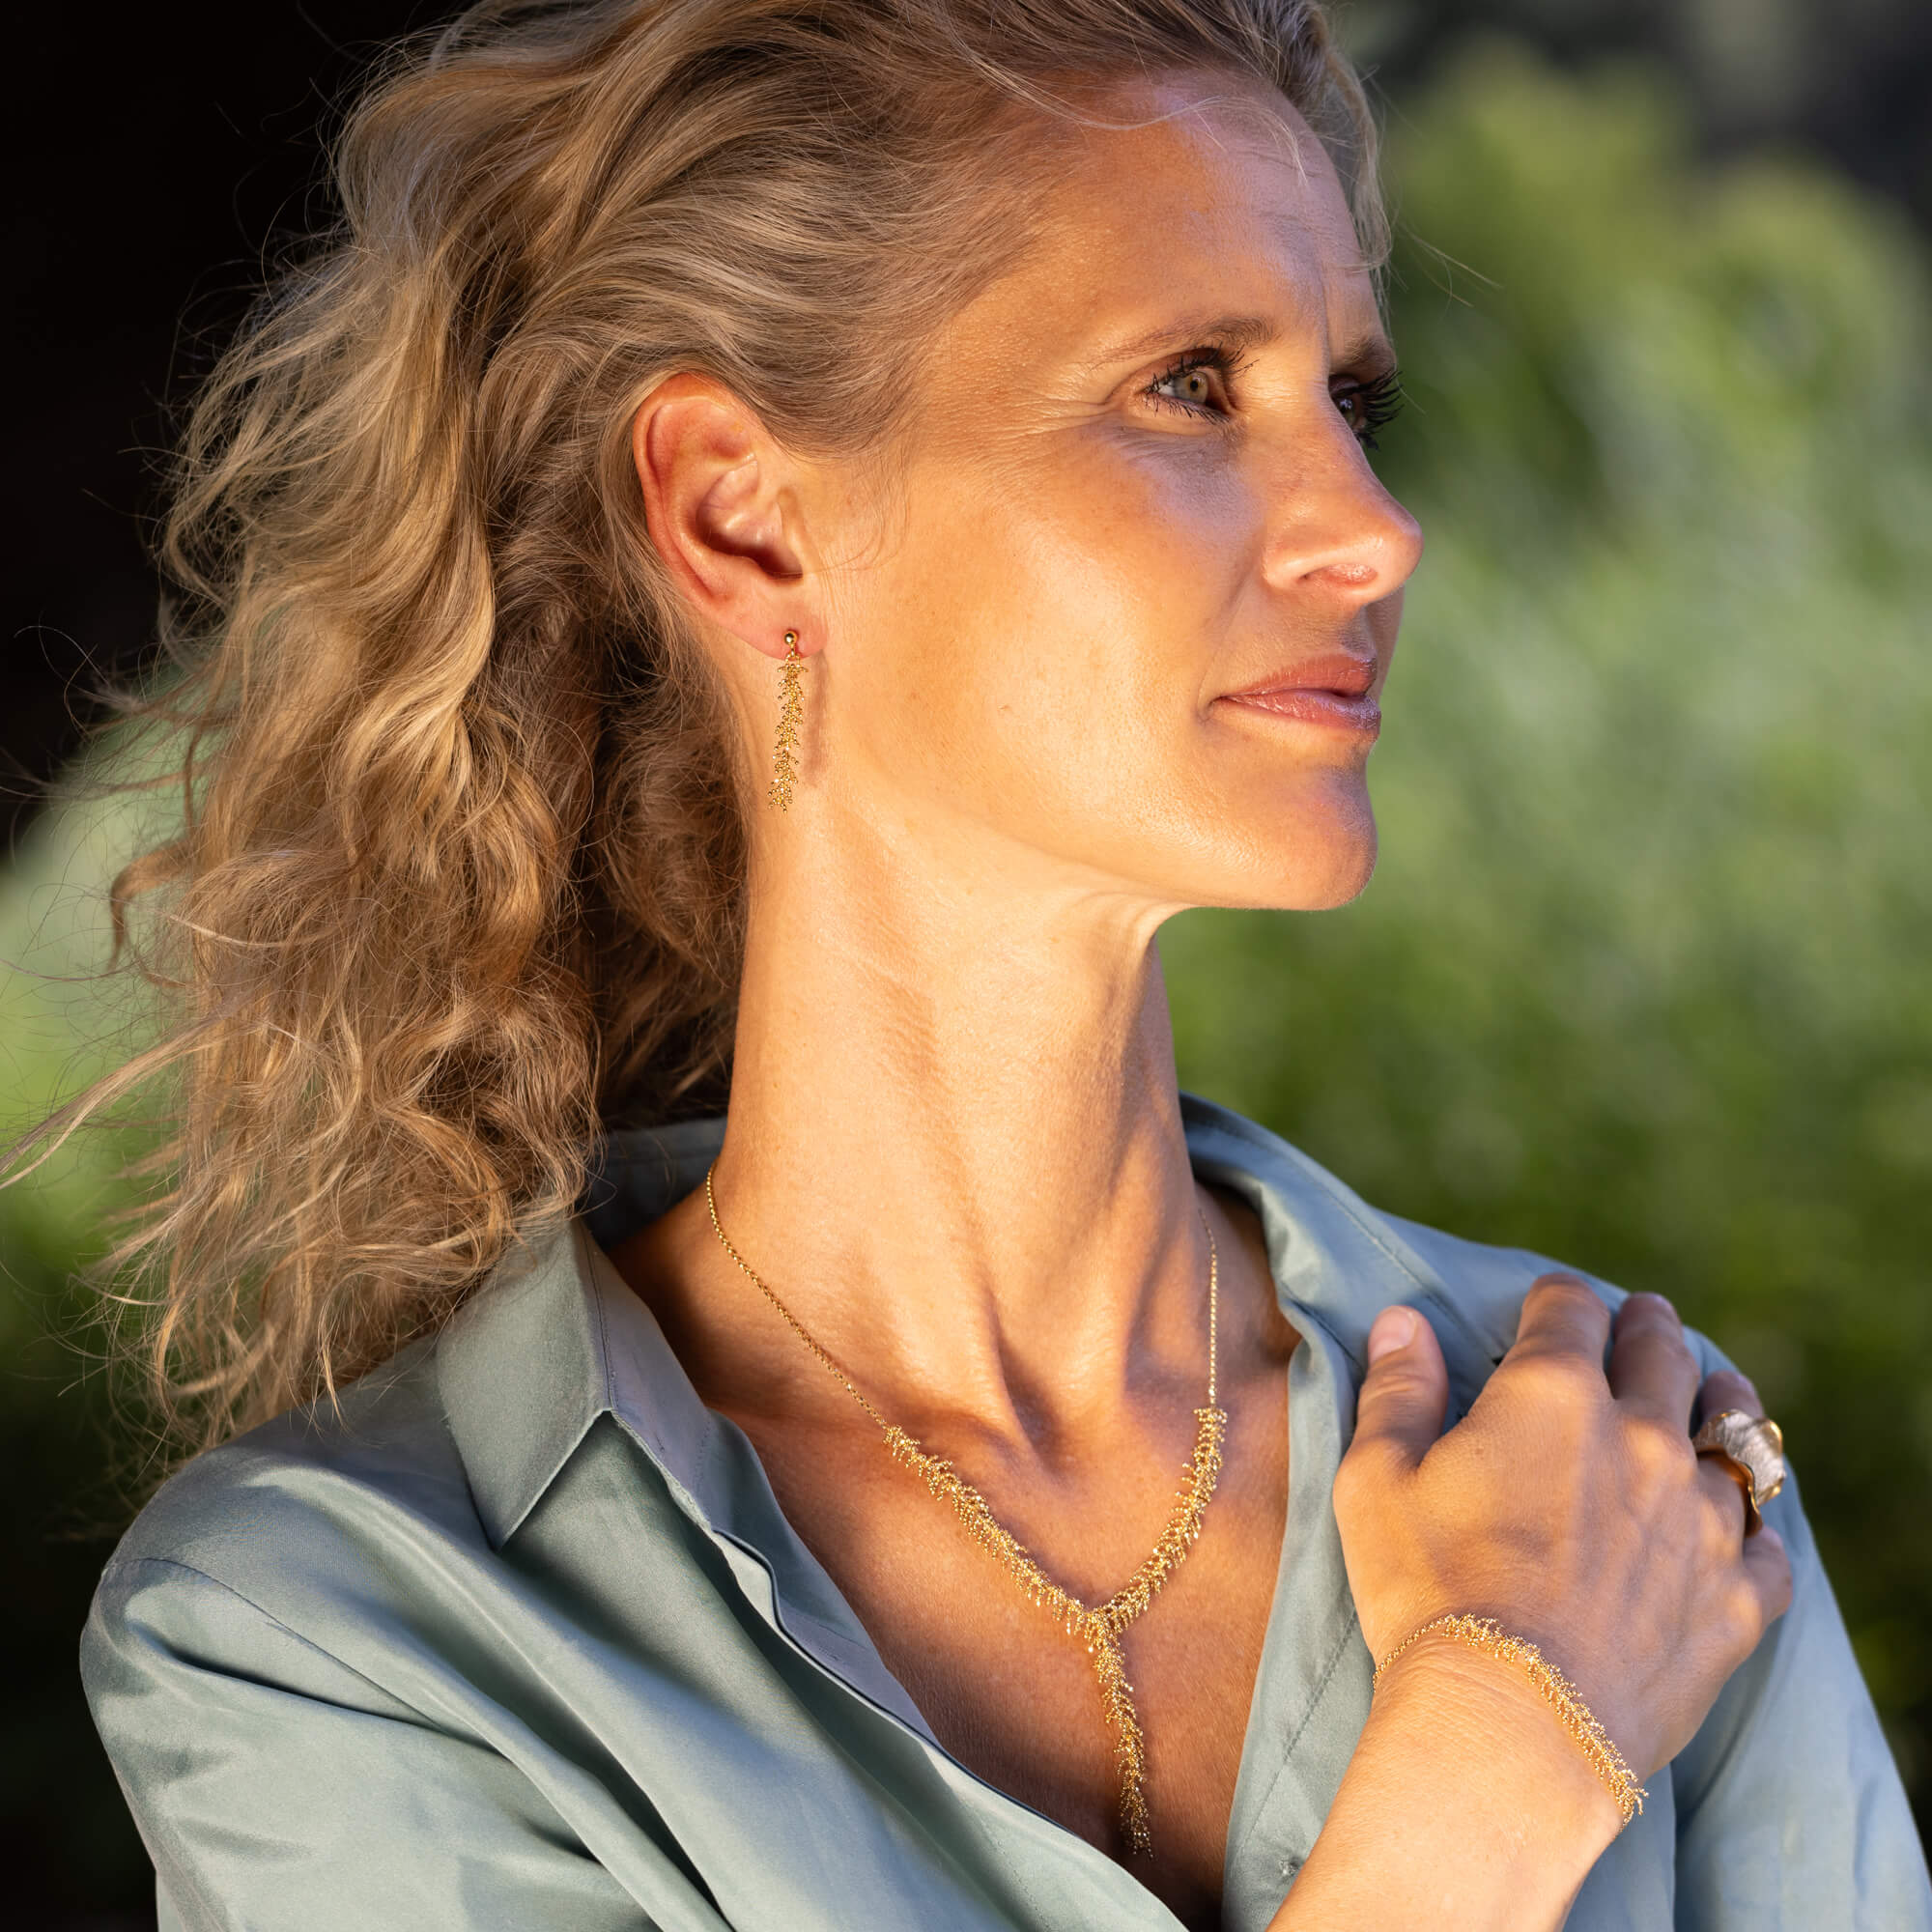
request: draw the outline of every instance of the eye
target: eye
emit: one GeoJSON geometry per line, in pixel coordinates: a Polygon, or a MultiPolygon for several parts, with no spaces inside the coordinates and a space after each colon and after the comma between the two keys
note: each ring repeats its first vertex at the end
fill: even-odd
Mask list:
{"type": "Polygon", "coordinates": [[[1230,384],[1238,364],[1227,350],[1211,345],[1198,345],[1170,366],[1141,392],[1156,406],[1212,419],[1224,419],[1234,412],[1230,384]]]}
{"type": "Polygon", "coordinates": [[[1405,405],[1399,371],[1392,368],[1366,382],[1351,381],[1332,391],[1337,406],[1366,450],[1378,447],[1376,432],[1392,422],[1405,405]]]}

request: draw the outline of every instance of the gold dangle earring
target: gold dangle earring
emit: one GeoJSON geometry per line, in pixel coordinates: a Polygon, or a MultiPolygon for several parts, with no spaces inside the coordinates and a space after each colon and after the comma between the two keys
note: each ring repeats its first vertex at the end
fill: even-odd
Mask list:
{"type": "Polygon", "coordinates": [[[798,632],[787,629],[782,636],[788,651],[781,668],[781,707],[775,745],[773,777],[768,793],[768,803],[781,810],[789,810],[796,774],[796,752],[803,721],[801,683],[803,660],[798,650],[798,632]]]}

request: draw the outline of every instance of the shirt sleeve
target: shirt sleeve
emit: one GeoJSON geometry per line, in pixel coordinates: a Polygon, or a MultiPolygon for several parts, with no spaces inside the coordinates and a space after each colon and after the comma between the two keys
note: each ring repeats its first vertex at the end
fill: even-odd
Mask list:
{"type": "Polygon", "coordinates": [[[1686,1932],[1932,1932],[1932,1888],[1915,1821],[1798,1496],[1794,1478],[1763,1512],[1787,1544],[1794,1580],[1793,1605],[1726,1685],[1699,1731],[1670,1767],[1678,1822],[1675,1925],[1686,1932]]]}
{"type": "MultiPolygon", "coordinates": [[[[143,1558],[109,1565],[81,1639],[81,1670],[94,1718],[156,1869],[159,1923],[188,1932],[365,1932],[377,1926],[546,1932],[718,1932],[725,1925],[699,1881],[671,1856],[621,1885],[586,1840],[502,1750],[437,1724],[215,1579],[174,1561],[143,1558]]],[[[638,1833],[623,1833],[634,1865],[638,1833]]]]}

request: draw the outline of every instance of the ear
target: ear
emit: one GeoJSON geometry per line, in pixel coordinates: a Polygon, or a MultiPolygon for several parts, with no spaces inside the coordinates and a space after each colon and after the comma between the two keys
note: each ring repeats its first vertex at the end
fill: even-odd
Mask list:
{"type": "Polygon", "coordinates": [[[750,410],[724,385],[705,376],[684,371],[665,379],[646,397],[634,416],[632,442],[651,541],[697,614],[772,658],[786,655],[785,632],[796,631],[801,655],[815,653],[825,640],[807,569],[793,463],[750,410]]]}

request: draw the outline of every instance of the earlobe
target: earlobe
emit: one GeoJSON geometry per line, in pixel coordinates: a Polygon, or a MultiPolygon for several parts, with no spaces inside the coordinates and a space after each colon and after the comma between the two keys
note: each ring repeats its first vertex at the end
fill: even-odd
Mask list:
{"type": "Polygon", "coordinates": [[[736,396],[708,378],[685,372],[666,379],[645,398],[633,419],[632,446],[650,540],[695,612],[768,655],[782,656],[784,647],[774,642],[788,627],[796,629],[804,572],[787,524],[794,499],[786,485],[784,455],[736,396]]]}

